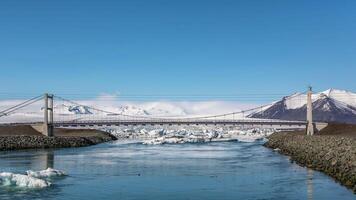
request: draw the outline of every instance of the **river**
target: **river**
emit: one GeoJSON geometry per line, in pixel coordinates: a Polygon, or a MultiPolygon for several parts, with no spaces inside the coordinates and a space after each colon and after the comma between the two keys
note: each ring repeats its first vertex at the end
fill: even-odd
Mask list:
{"type": "Polygon", "coordinates": [[[188,144],[145,145],[133,141],[117,141],[89,147],[48,150],[29,150],[5,152],[0,152],[0,172],[23,173],[27,170],[42,170],[48,167],[66,171],[68,176],[51,179],[52,186],[42,189],[29,189],[12,186],[0,186],[0,200],[14,199],[25,200],[42,199],[71,200],[106,199],[221,199],[330,199],[355,199],[355,195],[349,190],[337,183],[331,178],[319,172],[301,167],[293,163],[285,156],[262,146],[263,141],[247,142],[216,142],[210,143],[188,144]]]}

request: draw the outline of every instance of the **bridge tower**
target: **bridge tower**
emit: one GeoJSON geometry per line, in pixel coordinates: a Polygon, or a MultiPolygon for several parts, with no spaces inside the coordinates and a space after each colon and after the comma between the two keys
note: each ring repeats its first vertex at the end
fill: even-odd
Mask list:
{"type": "Polygon", "coordinates": [[[307,135],[311,136],[314,135],[313,117],[312,110],[312,88],[310,85],[307,95],[307,135]]]}
{"type": "Polygon", "coordinates": [[[53,95],[47,94],[48,93],[44,94],[44,118],[43,131],[43,135],[51,137],[54,136],[54,132],[53,115],[53,95]]]}

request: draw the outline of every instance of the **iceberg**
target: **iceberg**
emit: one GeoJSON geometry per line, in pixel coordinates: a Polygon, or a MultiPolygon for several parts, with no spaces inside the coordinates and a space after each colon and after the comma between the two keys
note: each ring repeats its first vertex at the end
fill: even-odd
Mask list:
{"type": "Polygon", "coordinates": [[[26,174],[31,177],[40,178],[48,178],[62,176],[66,176],[67,174],[63,171],[50,168],[48,168],[48,169],[40,171],[32,171],[30,170],[26,171],[26,174]]]}
{"type": "Polygon", "coordinates": [[[125,138],[139,140],[143,144],[149,145],[168,144],[196,143],[215,142],[240,141],[241,142],[254,142],[261,139],[265,138],[277,130],[270,128],[246,128],[235,126],[226,126],[226,127],[206,125],[196,125],[186,126],[182,126],[134,126],[122,128],[118,127],[112,127],[108,130],[107,128],[103,131],[108,131],[116,136],[120,138],[125,138]]]}
{"type": "Polygon", "coordinates": [[[20,174],[16,174],[7,172],[2,172],[4,173],[0,173],[0,184],[3,186],[14,186],[24,188],[32,188],[32,189],[49,187],[51,184],[50,182],[37,178],[25,175],[20,174]]]}
{"type": "Polygon", "coordinates": [[[64,171],[48,168],[48,169],[40,171],[32,171],[30,170],[26,171],[26,174],[17,174],[9,172],[4,172],[0,173],[0,186],[9,186],[23,188],[38,189],[45,188],[51,186],[52,183],[44,179],[54,177],[63,176],[67,175],[64,171]]]}
{"type": "Polygon", "coordinates": [[[174,132],[166,131],[166,135],[156,137],[143,141],[143,144],[151,145],[164,144],[171,144],[194,143],[218,142],[238,141],[243,142],[254,142],[262,139],[273,133],[275,130],[271,129],[267,130],[263,129],[253,129],[249,130],[237,130],[239,131],[233,130],[232,131],[226,130],[197,130],[193,131],[189,130],[181,130],[174,132]]]}

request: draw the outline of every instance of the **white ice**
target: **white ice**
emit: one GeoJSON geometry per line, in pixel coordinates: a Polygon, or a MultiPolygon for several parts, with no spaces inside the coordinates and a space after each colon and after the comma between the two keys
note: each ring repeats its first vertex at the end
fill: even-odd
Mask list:
{"type": "Polygon", "coordinates": [[[243,128],[235,126],[230,126],[224,127],[204,125],[195,125],[191,126],[163,126],[159,127],[153,126],[133,126],[124,128],[120,127],[105,129],[105,131],[108,131],[120,138],[127,138],[132,139],[141,140],[143,144],[153,145],[162,144],[170,144],[193,143],[215,142],[222,141],[229,141],[252,142],[266,137],[276,131],[275,129],[267,128],[263,129],[259,128],[243,128]]]}
{"type": "MultiPolygon", "coordinates": [[[[312,101],[314,102],[320,99],[327,97],[337,101],[343,104],[344,105],[343,107],[347,106],[351,106],[356,107],[356,93],[350,92],[351,91],[332,89],[328,89],[328,90],[318,93],[313,94],[312,97],[312,101]]],[[[288,110],[289,109],[296,109],[306,105],[307,99],[306,94],[297,93],[295,94],[290,96],[286,99],[285,104],[288,110]]]]}
{"type": "Polygon", "coordinates": [[[50,168],[48,168],[48,169],[40,171],[32,171],[30,170],[26,171],[27,175],[31,177],[40,178],[47,178],[61,176],[66,176],[67,174],[63,171],[50,168]]]}
{"type": "Polygon", "coordinates": [[[16,174],[7,172],[2,172],[4,173],[0,173],[0,184],[3,186],[12,186],[24,188],[43,188],[47,187],[51,185],[51,183],[45,180],[25,175],[20,174],[16,174]]]}
{"type": "Polygon", "coordinates": [[[7,172],[0,173],[0,186],[10,186],[22,188],[27,188],[32,189],[43,188],[51,186],[51,182],[48,181],[43,179],[59,176],[64,176],[67,174],[63,171],[50,168],[40,171],[34,171],[28,170],[25,175],[23,174],[18,174],[7,172]]]}

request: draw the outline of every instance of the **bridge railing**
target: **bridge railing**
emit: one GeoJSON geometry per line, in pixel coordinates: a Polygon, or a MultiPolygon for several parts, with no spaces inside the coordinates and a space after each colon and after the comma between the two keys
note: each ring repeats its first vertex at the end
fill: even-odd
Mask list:
{"type": "Polygon", "coordinates": [[[296,121],[274,120],[256,120],[252,119],[246,120],[176,120],[162,119],[160,120],[89,120],[67,121],[55,121],[55,124],[109,124],[123,124],[127,123],[132,124],[136,123],[137,124],[158,124],[162,123],[167,124],[171,123],[174,124],[198,124],[215,123],[220,124],[224,123],[229,124],[235,124],[233,123],[240,124],[306,124],[306,122],[304,121],[296,121]]]}

